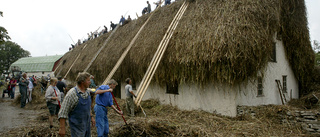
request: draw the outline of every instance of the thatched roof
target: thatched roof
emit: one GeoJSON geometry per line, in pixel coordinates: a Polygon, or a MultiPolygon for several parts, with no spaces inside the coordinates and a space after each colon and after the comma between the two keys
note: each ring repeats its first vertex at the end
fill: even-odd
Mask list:
{"type": "MultiPolygon", "coordinates": [[[[258,71],[266,67],[271,53],[274,40],[273,36],[277,33],[279,39],[284,41],[287,57],[296,75],[300,82],[307,78],[308,72],[311,72],[314,61],[314,56],[309,39],[309,31],[307,25],[306,10],[304,0],[265,0],[261,1],[253,0],[197,0],[194,2],[190,3],[170,41],[168,47],[156,73],[154,79],[160,83],[175,81],[181,82],[186,81],[191,81],[203,84],[210,82],[226,82],[230,84],[236,84],[256,75],[258,71]]],[[[175,2],[156,11],[147,24],[118,70],[115,74],[114,79],[124,80],[127,76],[137,80],[141,80],[146,71],[151,60],[170,23],[183,2],[175,2]]],[[[150,15],[145,15],[119,28],[116,32],[88,71],[96,76],[97,81],[103,81],[117,62],[123,52],[142,25],[150,15]]],[[[98,49],[110,33],[108,33],[94,40],[87,42],[88,46],[85,50],[86,54],[81,56],[78,60],[68,76],[70,79],[74,79],[77,73],[84,70],[98,49]]],[[[62,58],[67,62],[58,69],[64,69],[60,72],[64,75],[84,45],[83,43],[81,46],[70,52],[69,52],[62,58]]]]}

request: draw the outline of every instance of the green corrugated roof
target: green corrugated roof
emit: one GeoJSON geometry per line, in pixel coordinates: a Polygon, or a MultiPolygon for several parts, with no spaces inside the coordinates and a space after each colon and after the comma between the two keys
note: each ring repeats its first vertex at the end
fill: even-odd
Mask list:
{"type": "Polygon", "coordinates": [[[55,56],[51,56],[33,57],[28,57],[22,58],[18,60],[12,64],[11,64],[10,68],[14,66],[17,66],[21,68],[21,71],[27,72],[31,72],[48,71],[52,71],[53,68],[56,61],[57,61],[64,55],[53,55],[55,56]]]}

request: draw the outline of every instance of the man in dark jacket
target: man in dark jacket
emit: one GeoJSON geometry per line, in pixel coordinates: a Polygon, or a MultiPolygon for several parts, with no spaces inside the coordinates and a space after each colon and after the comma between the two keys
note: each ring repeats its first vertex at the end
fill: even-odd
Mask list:
{"type": "Polygon", "coordinates": [[[117,25],[118,24],[114,24],[111,20],[110,24],[111,22],[110,27],[110,29],[111,27],[113,31],[116,27],[117,25]]]}
{"type": "Polygon", "coordinates": [[[57,88],[59,89],[61,97],[61,102],[62,104],[65,94],[65,90],[67,86],[66,85],[63,81],[62,83],[62,77],[58,77],[58,81],[56,85],[57,88]]]}
{"type": "Polygon", "coordinates": [[[20,77],[19,85],[19,89],[21,96],[21,108],[25,107],[26,103],[27,96],[27,92],[29,81],[27,79],[27,74],[25,73],[23,73],[21,79],[20,77]]]}

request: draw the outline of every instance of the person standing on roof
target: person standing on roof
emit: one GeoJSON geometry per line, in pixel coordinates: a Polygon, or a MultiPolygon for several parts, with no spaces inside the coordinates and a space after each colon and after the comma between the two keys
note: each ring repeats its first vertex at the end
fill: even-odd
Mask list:
{"type": "Polygon", "coordinates": [[[111,27],[113,31],[115,29],[117,25],[115,24],[111,21],[110,20],[111,25],[110,23],[110,29],[111,27]]]}
{"type": "Polygon", "coordinates": [[[148,8],[146,6],[142,11],[142,15],[146,14],[148,12],[148,8]]]}
{"type": "Polygon", "coordinates": [[[125,19],[122,14],[119,24],[122,25],[124,25],[125,19]]]}
{"type": "Polygon", "coordinates": [[[103,34],[108,33],[108,29],[104,24],[104,29],[103,34]]]}
{"type": "Polygon", "coordinates": [[[148,0],[147,3],[148,4],[147,9],[148,13],[152,12],[151,11],[151,6],[148,0]]]}
{"type": "Polygon", "coordinates": [[[91,135],[91,131],[90,121],[92,122],[92,126],[95,126],[95,120],[91,112],[91,103],[90,90],[86,89],[89,87],[90,83],[90,74],[86,72],[81,72],[83,73],[79,73],[76,79],[78,85],[68,91],[66,96],[65,97],[58,115],[59,120],[60,124],[59,134],[63,137],[66,133],[66,127],[65,122],[66,124],[66,120],[68,117],[71,134],[72,137],[90,137],[91,135]]]}
{"type": "Polygon", "coordinates": [[[156,9],[157,8],[162,5],[160,4],[162,3],[161,0],[158,1],[153,3],[156,5],[156,9]]]}
{"type": "Polygon", "coordinates": [[[127,78],[126,81],[127,85],[125,86],[126,100],[126,109],[128,113],[128,115],[134,117],[134,109],[135,105],[134,107],[133,97],[137,98],[135,97],[137,96],[133,93],[132,86],[132,80],[129,78],[127,78]]]}
{"type": "Polygon", "coordinates": [[[132,20],[129,14],[127,19],[129,22],[132,21],[132,20]]]}
{"type": "Polygon", "coordinates": [[[112,92],[118,84],[115,80],[111,79],[112,80],[108,81],[107,85],[102,85],[97,89],[95,93],[97,94],[96,99],[95,98],[96,106],[95,104],[94,109],[96,116],[96,124],[98,137],[104,137],[108,136],[109,132],[109,126],[107,114],[107,107],[111,107],[114,110],[119,114],[121,115],[124,113],[116,108],[113,104],[112,94],[109,92],[112,92]]]}
{"type": "Polygon", "coordinates": [[[165,0],[165,5],[167,5],[171,4],[171,0],[165,0]]]}

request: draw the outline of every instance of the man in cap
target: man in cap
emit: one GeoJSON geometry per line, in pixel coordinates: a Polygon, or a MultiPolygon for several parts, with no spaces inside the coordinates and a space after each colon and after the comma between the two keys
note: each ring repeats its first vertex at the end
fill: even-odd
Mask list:
{"type": "Polygon", "coordinates": [[[64,136],[66,131],[65,128],[66,119],[68,118],[70,127],[71,135],[73,137],[89,137],[91,136],[90,129],[91,131],[90,121],[92,122],[92,126],[96,125],[95,124],[95,120],[92,114],[91,113],[91,103],[90,90],[86,89],[89,87],[90,83],[90,74],[86,72],[83,72],[78,74],[77,79],[76,77],[77,84],[74,88],[70,89],[65,97],[60,110],[58,116],[60,123],[60,127],[59,132],[60,136],[64,136]]]}

